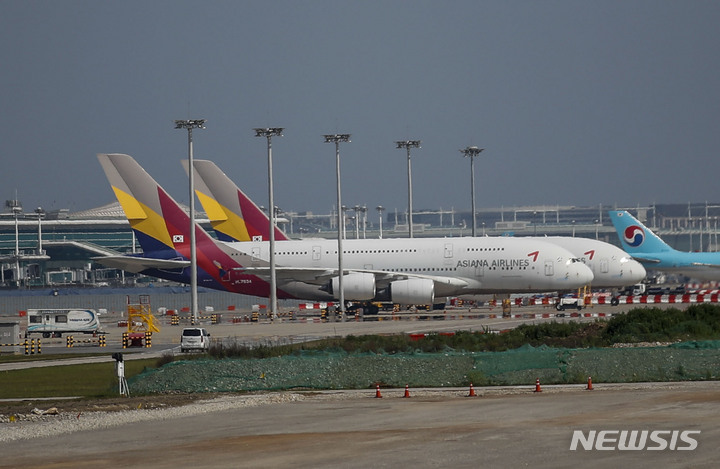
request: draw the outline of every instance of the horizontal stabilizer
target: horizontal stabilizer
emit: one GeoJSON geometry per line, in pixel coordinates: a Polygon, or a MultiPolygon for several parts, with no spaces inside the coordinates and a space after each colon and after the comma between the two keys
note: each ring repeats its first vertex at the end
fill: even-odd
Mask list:
{"type": "Polygon", "coordinates": [[[176,260],[158,259],[138,257],[128,256],[105,256],[101,257],[95,257],[91,259],[109,267],[116,268],[134,273],[139,273],[147,270],[154,269],[168,270],[181,269],[190,266],[190,261],[186,260],[176,260]]]}

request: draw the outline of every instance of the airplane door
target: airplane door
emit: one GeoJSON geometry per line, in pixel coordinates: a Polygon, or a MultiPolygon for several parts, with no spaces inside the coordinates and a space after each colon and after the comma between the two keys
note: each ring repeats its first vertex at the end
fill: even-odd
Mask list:
{"type": "Polygon", "coordinates": [[[609,260],[607,259],[601,259],[600,262],[600,268],[602,273],[608,273],[609,271],[609,260]]]}
{"type": "Polygon", "coordinates": [[[322,251],[320,246],[313,246],[312,249],[312,260],[315,261],[320,261],[321,259],[321,253],[322,251]]]}
{"type": "Polygon", "coordinates": [[[553,276],[554,274],[554,268],[553,261],[547,260],[546,260],[544,266],[545,264],[545,268],[544,268],[546,277],[547,276],[553,276]]]}
{"type": "Polygon", "coordinates": [[[484,275],[484,265],[477,265],[475,268],[475,276],[478,277],[483,277],[484,275]]]}
{"type": "MultiPolygon", "coordinates": [[[[448,243],[444,245],[444,254],[443,265],[445,269],[451,270],[453,265],[454,247],[452,243],[448,243]]],[[[483,275],[481,274],[477,274],[477,271],[475,275],[483,275]]]]}
{"type": "Polygon", "coordinates": [[[261,260],[261,249],[258,245],[258,247],[253,247],[251,252],[252,258],[252,263],[253,267],[258,265],[260,260],[261,260]]]}

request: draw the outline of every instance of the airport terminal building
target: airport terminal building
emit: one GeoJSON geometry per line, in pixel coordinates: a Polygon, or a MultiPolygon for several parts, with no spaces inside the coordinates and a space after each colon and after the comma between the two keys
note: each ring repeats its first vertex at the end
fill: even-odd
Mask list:
{"type": "MultiPolygon", "coordinates": [[[[92,259],[97,257],[141,252],[135,239],[120,205],[116,202],[93,209],[76,212],[65,210],[45,211],[41,209],[24,210],[19,201],[9,200],[0,214],[0,289],[66,286],[136,286],[159,280],[104,267],[92,259]]],[[[716,251],[718,246],[718,220],[720,216],[720,204],[660,204],[644,207],[595,206],[591,207],[563,206],[537,206],[490,208],[479,209],[476,215],[476,236],[539,236],[550,235],[588,237],[619,245],[617,236],[607,214],[608,210],[624,209],[629,211],[676,249],[687,251],[716,251]]],[[[344,238],[408,237],[406,212],[378,210],[376,214],[362,205],[344,209],[344,238]]],[[[456,237],[472,235],[472,213],[468,211],[442,210],[417,210],[413,216],[413,231],[415,236],[456,237]]],[[[308,212],[283,212],[278,221],[291,238],[335,238],[337,234],[337,213],[315,214],[308,212]]],[[[196,220],[211,233],[210,225],[203,212],[198,212],[196,220]]]]}

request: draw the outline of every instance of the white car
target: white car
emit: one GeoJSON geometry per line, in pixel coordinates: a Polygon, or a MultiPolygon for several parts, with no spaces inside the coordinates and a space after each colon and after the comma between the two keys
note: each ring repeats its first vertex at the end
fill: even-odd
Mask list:
{"type": "Polygon", "coordinates": [[[181,351],[182,353],[193,350],[208,351],[210,344],[210,335],[206,329],[194,327],[192,328],[187,328],[183,329],[181,337],[181,351]]]}

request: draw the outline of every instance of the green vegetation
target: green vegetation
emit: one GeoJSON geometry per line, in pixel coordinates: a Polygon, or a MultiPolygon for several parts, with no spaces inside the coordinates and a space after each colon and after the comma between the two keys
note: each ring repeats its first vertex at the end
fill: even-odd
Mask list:
{"type": "MultiPolygon", "coordinates": [[[[118,380],[115,369],[115,362],[32,368],[0,372],[0,399],[79,396],[84,397],[103,397],[118,394],[118,380]]],[[[129,378],[140,373],[148,368],[156,365],[157,359],[125,361],[125,376],[129,378]]]]}
{"type": "Polygon", "coordinates": [[[720,338],[720,306],[709,304],[692,305],[685,310],[672,309],[662,310],[655,308],[640,308],[632,310],[625,315],[614,316],[608,323],[603,335],[607,344],[641,342],[701,340],[712,340],[720,338]]]}
{"type": "Polygon", "coordinates": [[[638,308],[608,320],[585,323],[575,321],[565,322],[549,322],[536,325],[525,325],[500,333],[458,331],[453,334],[431,334],[418,340],[406,334],[398,335],[368,335],[325,339],[303,344],[276,346],[266,345],[255,348],[239,346],[214,346],[209,352],[213,358],[268,358],[310,351],[343,351],[349,353],[401,353],[417,351],[432,353],[450,350],[472,352],[496,352],[516,349],[525,345],[570,348],[607,347],[617,343],[656,342],[667,342],[697,340],[720,340],[720,306],[708,304],[692,305],[685,310],[676,309],[638,308]]]}

